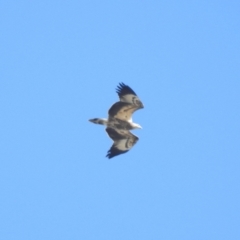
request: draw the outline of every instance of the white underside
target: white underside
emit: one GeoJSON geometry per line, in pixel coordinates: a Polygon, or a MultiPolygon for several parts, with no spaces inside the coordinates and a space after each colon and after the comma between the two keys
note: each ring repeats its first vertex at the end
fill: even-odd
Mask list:
{"type": "Polygon", "coordinates": [[[126,147],[126,143],[127,139],[124,139],[117,142],[117,148],[120,150],[125,151],[129,149],[129,148],[126,147]]]}
{"type": "MultiPolygon", "coordinates": [[[[142,129],[142,128],[139,124],[132,122],[132,118],[127,121],[131,124],[131,125],[133,128],[138,129],[142,129]]],[[[111,121],[107,120],[109,119],[101,118],[101,120],[102,120],[104,125],[107,126],[111,126],[111,121]]]]}

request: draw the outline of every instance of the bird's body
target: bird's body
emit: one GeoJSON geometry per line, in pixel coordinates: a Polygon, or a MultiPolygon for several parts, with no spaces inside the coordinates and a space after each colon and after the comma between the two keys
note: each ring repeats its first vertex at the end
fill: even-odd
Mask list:
{"type": "Polygon", "coordinates": [[[109,117],[108,119],[102,118],[98,118],[90,119],[89,121],[94,123],[97,124],[104,125],[108,127],[116,128],[117,129],[130,130],[139,128],[140,130],[141,126],[139,124],[131,122],[132,121],[125,121],[117,118],[109,117]]]}
{"type": "Polygon", "coordinates": [[[114,142],[114,143],[108,152],[107,157],[110,158],[126,152],[132,148],[134,144],[138,141],[138,137],[132,134],[129,130],[142,128],[139,124],[133,123],[132,118],[132,114],[137,110],[143,108],[143,104],[137,96],[135,92],[128,86],[122,83],[121,82],[117,88],[117,92],[119,96],[120,100],[112,105],[108,112],[108,119],[102,118],[97,118],[88,120],[96,124],[106,125],[106,130],[109,136],[114,142]]]}

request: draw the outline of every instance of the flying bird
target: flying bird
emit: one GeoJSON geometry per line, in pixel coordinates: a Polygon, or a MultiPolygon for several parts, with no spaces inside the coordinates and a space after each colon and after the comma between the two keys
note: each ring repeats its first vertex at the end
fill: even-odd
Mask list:
{"type": "Polygon", "coordinates": [[[91,122],[102,125],[106,125],[106,131],[109,136],[114,142],[107,154],[106,157],[111,158],[121,154],[125,153],[131,149],[135,145],[139,138],[130,132],[129,130],[135,129],[139,129],[143,128],[138,124],[132,121],[132,115],[135,111],[144,107],[141,101],[133,90],[128,86],[121,82],[117,87],[116,91],[118,95],[120,100],[112,105],[108,112],[108,119],[102,118],[95,118],[88,120],[91,122]]]}

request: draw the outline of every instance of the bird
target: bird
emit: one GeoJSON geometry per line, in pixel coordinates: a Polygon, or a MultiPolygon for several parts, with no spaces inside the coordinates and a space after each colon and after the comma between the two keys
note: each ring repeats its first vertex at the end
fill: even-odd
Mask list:
{"type": "Polygon", "coordinates": [[[113,104],[110,108],[108,112],[108,119],[104,118],[97,118],[89,119],[90,122],[106,126],[106,131],[108,135],[114,142],[106,155],[109,159],[121,154],[128,152],[136,143],[140,139],[129,131],[135,129],[142,129],[141,125],[133,122],[132,115],[136,110],[144,108],[143,104],[135,92],[127,85],[123,83],[119,83],[116,89],[116,91],[119,97],[119,101],[113,104]]]}

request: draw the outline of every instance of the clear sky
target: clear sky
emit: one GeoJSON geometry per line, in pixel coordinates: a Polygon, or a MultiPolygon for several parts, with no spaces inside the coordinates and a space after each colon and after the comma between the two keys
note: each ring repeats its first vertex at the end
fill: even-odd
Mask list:
{"type": "Polygon", "coordinates": [[[111,1],[83,1],[79,0],[61,1],[13,1],[0,2],[0,25],[1,33],[0,58],[0,239],[9,240],[94,240],[129,240],[240,240],[240,13],[240,1],[156,1],[119,0],[111,1]],[[105,156],[112,143],[103,127],[87,122],[92,117],[107,117],[108,108],[118,99],[115,89],[119,82],[123,82],[133,88],[144,104],[145,108],[134,113],[134,121],[142,126],[143,130],[133,130],[140,139],[130,152],[108,160],[105,156]]]}

